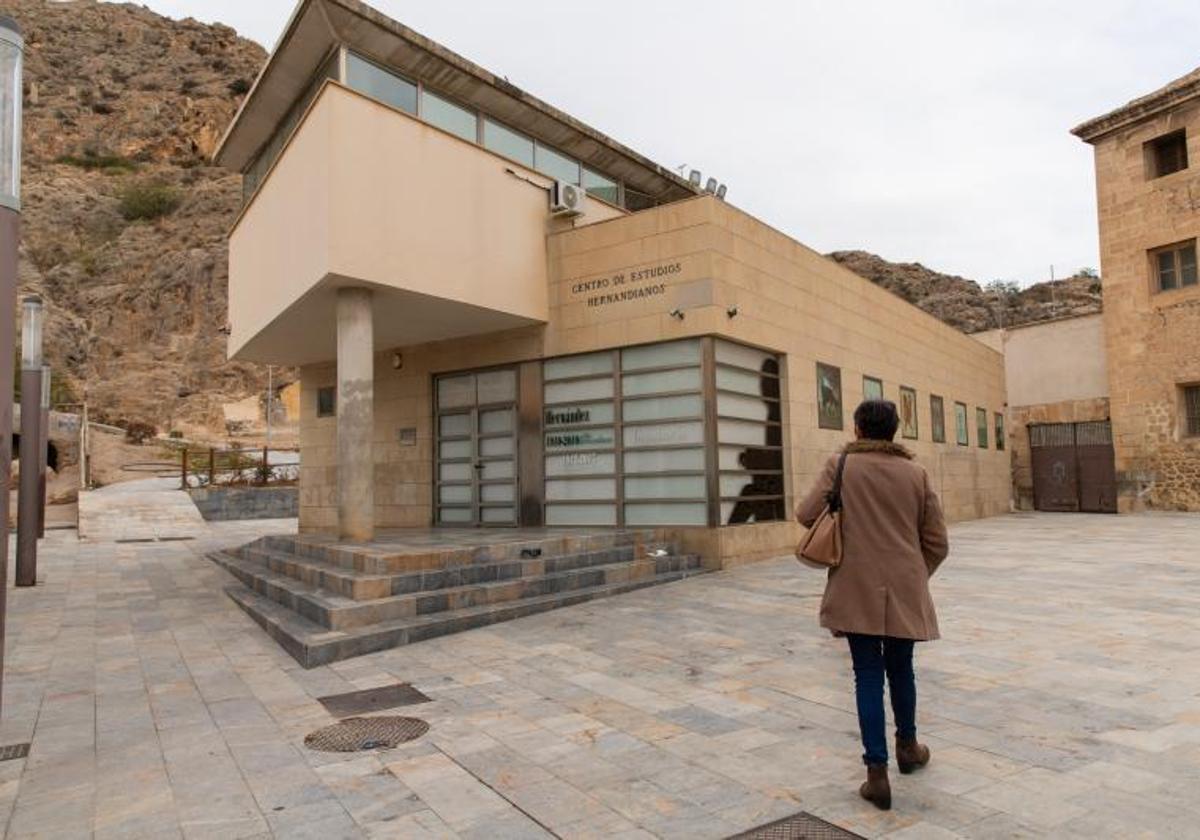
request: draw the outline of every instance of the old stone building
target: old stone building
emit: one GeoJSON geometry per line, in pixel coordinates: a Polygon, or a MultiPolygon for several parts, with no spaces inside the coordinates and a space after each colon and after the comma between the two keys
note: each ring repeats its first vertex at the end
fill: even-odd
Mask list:
{"type": "Polygon", "coordinates": [[[1105,348],[1120,511],[1150,508],[1200,510],[1200,285],[1197,267],[1197,238],[1200,234],[1200,73],[1199,69],[1151,93],[1075,128],[1072,133],[1094,146],[1103,285],[1105,348]]]}

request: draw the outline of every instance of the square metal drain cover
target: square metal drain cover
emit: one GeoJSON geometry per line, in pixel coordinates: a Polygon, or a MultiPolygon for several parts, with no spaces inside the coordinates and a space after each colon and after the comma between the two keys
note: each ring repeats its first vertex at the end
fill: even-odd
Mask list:
{"type": "Polygon", "coordinates": [[[805,812],[800,812],[796,814],[737,835],[728,840],[865,840],[861,836],[805,812]]]}
{"type": "Polygon", "coordinates": [[[338,717],[358,715],[403,706],[430,702],[430,698],[406,682],[393,685],[316,698],[333,716],[338,717]]]}
{"type": "Polygon", "coordinates": [[[30,742],[10,745],[0,746],[0,761],[4,761],[23,758],[27,757],[30,749],[30,742]]]}

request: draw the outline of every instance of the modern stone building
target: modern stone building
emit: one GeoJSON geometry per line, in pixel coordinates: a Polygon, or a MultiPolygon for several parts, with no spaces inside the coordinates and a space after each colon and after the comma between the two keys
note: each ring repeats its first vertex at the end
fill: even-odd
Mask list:
{"type": "Polygon", "coordinates": [[[429,526],[655,528],[672,534],[714,564],[789,551],[798,535],[788,513],[824,461],[852,434],[850,414],[864,395],[882,394],[900,404],[906,419],[902,437],[932,474],[953,520],[999,514],[1009,508],[1008,454],[1002,451],[1005,378],[1002,355],[915,308],[671,171],[355,0],[302,0],[219,149],[217,162],[244,173],[245,205],[230,235],[230,353],[238,359],[301,367],[301,529],[366,542],[383,529],[429,526]]]}
{"type": "Polygon", "coordinates": [[[1094,146],[1100,235],[1106,360],[1120,511],[1150,508],[1200,510],[1200,280],[1197,268],[1197,238],[1200,232],[1200,76],[1199,70],[1074,129],[1072,133],[1094,146]]]}

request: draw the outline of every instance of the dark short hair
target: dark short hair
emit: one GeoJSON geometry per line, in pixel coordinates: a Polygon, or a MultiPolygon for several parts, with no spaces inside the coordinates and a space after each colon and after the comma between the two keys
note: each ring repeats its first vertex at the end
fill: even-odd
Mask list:
{"type": "Polygon", "coordinates": [[[893,440],[899,427],[899,417],[895,403],[887,400],[874,399],[864,401],[856,408],[853,417],[856,428],[864,438],[889,441],[893,440]]]}

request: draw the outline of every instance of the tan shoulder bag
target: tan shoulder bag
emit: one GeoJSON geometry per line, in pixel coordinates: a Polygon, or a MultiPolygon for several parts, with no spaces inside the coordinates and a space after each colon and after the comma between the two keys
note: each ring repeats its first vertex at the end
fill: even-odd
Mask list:
{"type": "Polygon", "coordinates": [[[801,539],[795,551],[795,555],[799,561],[814,568],[823,569],[835,568],[840,565],[843,555],[842,532],[842,507],[841,488],[847,453],[843,452],[840,456],[835,474],[833,485],[826,498],[826,505],[813,524],[801,539]]]}

